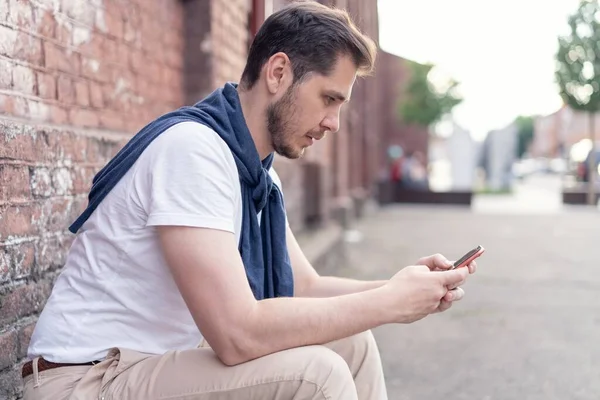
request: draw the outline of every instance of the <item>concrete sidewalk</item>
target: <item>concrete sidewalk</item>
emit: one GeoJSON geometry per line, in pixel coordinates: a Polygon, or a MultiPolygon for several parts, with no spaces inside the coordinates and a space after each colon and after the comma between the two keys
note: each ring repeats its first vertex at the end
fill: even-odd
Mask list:
{"type": "Polygon", "coordinates": [[[411,325],[386,326],[374,330],[383,356],[390,400],[507,400],[511,399],[546,400],[600,399],[600,244],[600,214],[596,211],[562,212],[551,215],[503,215],[474,213],[470,209],[432,206],[391,206],[359,222],[356,228],[365,235],[362,241],[348,246],[347,259],[336,270],[338,275],[369,279],[388,278],[401,268],[414,262],[422,256],[439,252],[454,260],[479,243],[488,249],[479,262],[479,270],[465,286],[466,298],[446,313],[432,316],[411,325]]]}

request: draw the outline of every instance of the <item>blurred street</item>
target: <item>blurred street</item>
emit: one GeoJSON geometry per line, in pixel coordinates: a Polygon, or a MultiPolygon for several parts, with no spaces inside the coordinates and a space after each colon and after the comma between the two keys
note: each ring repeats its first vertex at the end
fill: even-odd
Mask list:
{"type": "Polygon", "coordinates": [[[383,358],[390,400],[508,400],[512,399],[543,400],[599,399],[600,393],[600,270],[598,266],[600,228],[597,211],[589,208],[569,209],[553,208],[538,202],[555,192],[551,176],[534,179],[519,189],[513,197],[478,198],[471,209],[437,206],[396,205],[380,210],[357,225],[357,231],[363,234],[362,240],[349,244],[348,258],[337,273],[360,278],[387,278],[403,267],[414,263],[422,256],[439,252],[454,260],[476,245],[482,244],[488,251],[478,261],[479,269],[464,286],[466,297],[446,313],[432,316],[411,325],[386,326],[374,330],[383,358]],[[536,209],[545,211],[545,215],[533,214],[536,209]]]}

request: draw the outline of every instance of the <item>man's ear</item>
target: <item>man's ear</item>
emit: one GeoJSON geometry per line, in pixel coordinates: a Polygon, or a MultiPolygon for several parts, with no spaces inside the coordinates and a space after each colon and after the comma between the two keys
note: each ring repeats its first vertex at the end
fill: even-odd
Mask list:
{"type": "Polygon", "coordinates": [[[265,65],[265,79],[268,91],[273,95],[282,90],[286,90],[292,84],[293,80],[291,64],[289,57],[284,52],[278,52],[271,56],[265,65]]]}

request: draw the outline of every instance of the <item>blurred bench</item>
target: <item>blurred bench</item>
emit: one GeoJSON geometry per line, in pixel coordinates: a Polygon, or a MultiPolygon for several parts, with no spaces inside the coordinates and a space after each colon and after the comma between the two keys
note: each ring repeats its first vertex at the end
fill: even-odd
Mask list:
{"type": "Polygon", "coordinates": [[[470,206],[472,201],[473,191],[452,191],[438,192],[427,190],[420,190],[404,188],[391,182],[380,182],[378,185],[378,200],[380,204],[403,203],[434,204],[440,204],[461,205],[470,206]]]}

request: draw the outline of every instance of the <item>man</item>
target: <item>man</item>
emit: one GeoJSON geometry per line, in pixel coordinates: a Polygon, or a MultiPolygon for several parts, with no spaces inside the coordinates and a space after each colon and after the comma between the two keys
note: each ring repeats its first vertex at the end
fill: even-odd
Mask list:
{"type": "Polygon", "coordinates": [[[349,99],[356,76],[372,71],[376,50],[372,42],[355,28],[346,13],[313,3],[297,3],[269,16],[252,44],[240,85],[227,84],[193,107],[185,107],[151,122],[95,177],[86,210],[70,228],[77,234],[64,267],[37,324],[27,353],[32,361],[23,367],[25,399],[387,399],[379,352],[369,329],[387,323],[409,323],[446,308],[464,295],[460,286],[476,265],[444,272],[451,264],[440,255],[427,257],[399,272],[388,281],[365,282],[318,275],[304,256],[286,222],[279,180],[271,167],[274,153],[296,159],[316,140],[338,130],[340,109],[349,99]]]}

